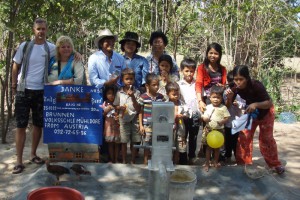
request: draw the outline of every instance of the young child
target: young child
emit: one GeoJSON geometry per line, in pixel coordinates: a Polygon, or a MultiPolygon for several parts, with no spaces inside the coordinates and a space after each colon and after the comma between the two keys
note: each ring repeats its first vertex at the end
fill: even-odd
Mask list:
{"type": "Polygon", "coordinates": [[[160,93],[164,95],[166,99],[167,96],[165,87],[169,81],[174,81],[173,79],[177,76],[171,76],[171,74],[173,66],[173,62],[171,56],[164,54],[160,56],[159,59],[158,66],[159,64],[159,77],[160,79],[159,84],[159,88],[158,93],[160,93]]]}
{"type": "Polygon", "coordinates": [[[174,141],[176,149],[176,150],[174,154],[174,163],[177,164],[187,164],[187,157],[186,132],[183,120],[186,116],[184,112],[181,112],[184,110],[184,106],[182,102],[180,100],[180,89],[178,84],[174,82],[169,82],[166,86],[166,92],[168,96],[169,101],[174,103],[175,107],[175,116],[174,137],[174,141]]]}
{"type": "MultiPolygon", "coordinates": [[[[132,143],[141,143],[141,138],[139,133],[138,122],[138,115],[140,108],[139,104],[138,104],[137,100],[140,94],[140,92],[133,87],[135,79],[135,73],[133,69],[129,68],[125,68],[121,73],[121,79],[124,85],[124,86],[119,89],[116,97],[114,103],[117,109],[119,114],[121,145],[122,159],[122,163],[126,165],[127,144],[130,140],[132,143]]],[[[131,164],[135,164],[136,153],[136,149],[132,147],[132,155],[131,164]]]]}
{"type": "MultiPolygon", "coordinates": [[[[225,127],[225,160],[227,163],[231,162],[232,150],[234,153],[234,157],[236,154],[236,146],[239,134],[239,133],[232,135],[231,130],[232,126],[232,122],[236,117],[240,117],[241,116],[243,112],[241,111],[246,108],[245,107],[246,103],[244,99],[243,99],[237,94],[233,102],[228,102],[227,96],[225,91],[223,96],[225,103],[229,111],[230,115],[230,119],[226,122],[225,127]]],[[[229,88],[228,89],[232,88],[234,86],[233,71],[230,71],[227,75],[227,80],[229,88]]]]}
{"type": "Polygon", "coordinates": [[[116,113],[115,108],[113,105],[114,99],[115,101],[115,96],[117,91],[117,87],[113,85],[110,85],[105,87],[104,94],[104,103],[102,104],[104,119],[104,132],[105,140],[108,144],[108,148],[110,160],[111,162],[116,163],[118,158],[119,152],[119,148],[120,136],[118,119],[116,113]]]}
{"type": "MultiPolygon", "coordinates": [[[[165,101],[165,99],[163,95],[157,92],[159,88],[159,76],[154,74],[155,73],[149,73],[146,77],[146,93],[140,95],[138,102],[141,106],[141,107],[139,115],[139,120],[140,132],[144,139],[144,145],[151,145],[152,137],[152,128],[151,121],[152,115],[151,117],[152,111],[152,102],[155,101],[165,101]]],[[[149,149],[144,149],[144,164],[147,164],[148,162],[149,155],[150,151],[149,149]]]]}
{"type": "Polygon", "coordinates": [[[201,125],[200,118],[200,112],[198,106],[196,94],[195,89],[195,81],[194,76],[196,68],[196,62],[192,59],[185,59],[181,62],[180,67],[182,76],[183,74],[183,79],[178,82],[178,84],[180,88],[181,97],[183,100],[187,108],[191,113],[189,117],[184,118],[184,123],[186,130],[186,134],[188,138],[188,153],[189,163],[193,164],[196,157],[195,150],[196,152],[197,144],[197,137],[199,129],[200,123],[201,125]]]}
{"type": "Polygon", "coordinates": [[[213,149],[208,145],[207,144],[207,138],[206,138],[208,133],[213,130],[216,130],[224,134],[224,125],[227,121],[230,116],[229,112],[226,106],[222,105],[223,95],[224,90],[222,86],[213,85],[210,91],[210,98],[211,104],[207,105],[203,117],[202,115],[202,120],[207,123],[205,127],[204,128],[202,136],[202,143],[206,145],[206,160],[204,169],[207,173],[208,172],[210,164],[211,152],[214,151],[214,157],[213,166],[217,168],[218,168],[222,165],[218,162],[219,160],[220,148],[217,148],[213,149]]]}

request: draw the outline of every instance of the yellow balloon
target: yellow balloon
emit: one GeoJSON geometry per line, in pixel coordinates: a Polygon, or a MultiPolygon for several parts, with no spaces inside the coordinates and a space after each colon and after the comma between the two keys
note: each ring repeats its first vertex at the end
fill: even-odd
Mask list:
{"type": "Polygon", "coordinates": [[[212,130],[212,131],[208,133],[207,138],[207,144],[212,148],[220,148],[224,143],[224,137],[222,133],[218,131],[214,130],[212,130]]]}

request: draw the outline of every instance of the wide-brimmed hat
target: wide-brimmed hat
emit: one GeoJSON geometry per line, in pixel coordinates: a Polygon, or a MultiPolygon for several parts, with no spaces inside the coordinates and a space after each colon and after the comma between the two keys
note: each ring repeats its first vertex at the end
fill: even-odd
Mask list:
{"type": "Polygon", "coordinates": [[[105,30],[101,30],[98,32],[98,36],[94,41],[94,43],[97,48],[99,48],[99,41],[104,38],[107,37],[114,37],[117,42],[117,35],[112,34],[112,32],[108,29],[103,29],[105,30]]]}
{"type": "Polygon", "coordinates": [[[138,49],[141,45],[139,41],[138,42],[139,37],[138,39],[138,34],[134,32],[126,32],[124,38],[118,43],[121,44],[122,44],[127,41],[133,41],[137,43],[137,47],[138,49]]]}

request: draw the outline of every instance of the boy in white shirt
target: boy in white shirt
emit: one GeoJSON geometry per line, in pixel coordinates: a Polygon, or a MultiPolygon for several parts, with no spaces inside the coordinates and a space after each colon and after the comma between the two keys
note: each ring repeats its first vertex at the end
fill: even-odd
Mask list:
{"type": "Polygon", "coordinates": [[[200,113],[198,107],[196,94],[195,89],[195,81],[194,76],[197,64],[193,59],[188,59],[183,60],[180,65],[181,72],[183,76],[183,79],[178,82],[182,99],[185,103],[186,107],[185,114],[189,116],[185,118],[184,117],[184,122],[186,129],[186,134],[188,138],[188,153],[189,163],[193,163],[193,162],[196,157],[195,150],[196,152],[197,142],[197,137],[199,129],[200,123],[200,113]]]}

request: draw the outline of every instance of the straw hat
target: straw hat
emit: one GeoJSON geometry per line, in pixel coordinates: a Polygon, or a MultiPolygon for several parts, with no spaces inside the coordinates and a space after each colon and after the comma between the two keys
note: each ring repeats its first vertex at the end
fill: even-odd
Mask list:
{"type": "Polygon", "coordinates": [[[118,39],[117,35],[113,35],[111,31],[108,29],[103,29],[105,30],[101,30],[98,32],[98,36],[94,41],[94,43],[97,48],[99,48],[99,41],[104,38],[107,37],[114,37],[116,41],[118,39]]]}
{"type": "Polygon", "coordinates": [[[132,41],[136,42],[137,46],[138,49],[141,45],[139,41],[138,40],[138,34],[134,32],[126,32],[124,38],[118,43],[121,44],[122,44],[126,42],[127,41],[132,41]]]}

